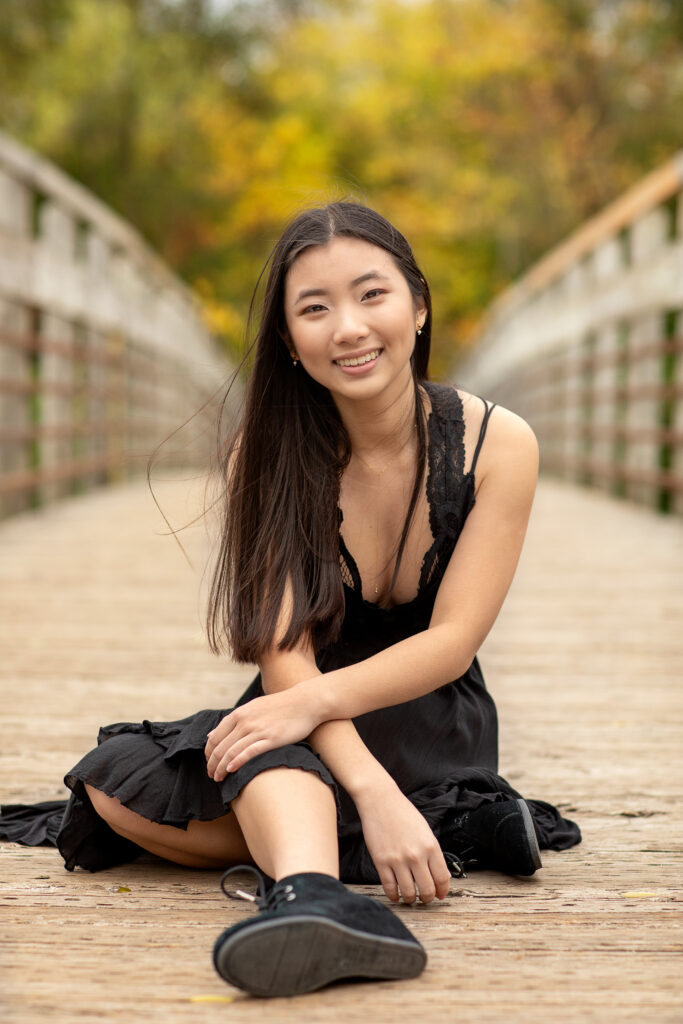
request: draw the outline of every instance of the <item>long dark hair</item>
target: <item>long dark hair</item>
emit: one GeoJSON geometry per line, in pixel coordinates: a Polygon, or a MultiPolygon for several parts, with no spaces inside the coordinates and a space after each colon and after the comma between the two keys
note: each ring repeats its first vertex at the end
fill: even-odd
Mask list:
{"type": "MultiPolygon", "coordinates": [[[[312,246],[322,246],[339,236],[362,239],[388,252],[403,275],[416,302],[427,307],[427,317],[411,358],[415,400],[418,453],[413,491],[396,556],[395,579],[423,481],[426,459],[426,419],[418,385],[426,379],[431,337],[431,302],[429,289],[406,239],[385,218],[367,207],[353,202],[334,202],[324,207],[306,210],[292,221],[274,248],[258,282],[268,273],[259,325],[252,347],[255,351],[242,424],[220,451],[219,470],[224,486],[220,545],[210,590],[207,620],[209,643],[214,652],[229,650],[238,661],[256,661],[274,642],[288,582],[291,587],[291,612],[283,633],[281,624],[277,639],[279,649],[292,649],[303,636],[310,637],[316,649],[338,638],[344,611],[344,591],[340,572],[338,504],[342,472],[351,458],[351,442],[329,392],[292,361],[285,339],[284,291],[287,272],[299,255],[312,246]]],[[[250,311],[250,321],[256,307],[257,284],[250,311]]]]}

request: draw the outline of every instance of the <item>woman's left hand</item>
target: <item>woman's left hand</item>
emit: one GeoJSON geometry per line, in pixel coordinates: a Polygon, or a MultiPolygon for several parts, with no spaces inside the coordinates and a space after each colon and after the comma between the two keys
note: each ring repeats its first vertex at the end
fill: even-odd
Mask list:
{"type": "Polygon", "coordinates": [[[228,714],[208,736],[205,752],[209,776],[218,782],[222,781],[228,772],[235,771],[256,755],[305,739],[322,721],[316,713],[310,693],[298,685],[288,689],[256,698],[228,714]]]}

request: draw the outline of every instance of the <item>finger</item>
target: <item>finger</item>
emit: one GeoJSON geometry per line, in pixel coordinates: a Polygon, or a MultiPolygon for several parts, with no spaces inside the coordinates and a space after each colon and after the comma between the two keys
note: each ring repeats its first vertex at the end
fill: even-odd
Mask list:
{"type": "Polygon", "coordinates": [[[414,903],[417,897],[415,883],[411,869],[405,864],[401,864],[394,867],[394,872],[403,902],[410,904],[414,903]]]}
{"type": "Polygon", "coordinates": [[[236,725],[220,742],[215,743],[207,762],[207,768],[209,775],[213,775],[219,762],[227,752],[231,750],[237,741],[241,738],[236,725]]]}
{"type": "Polygon", "coordinates": [[[382,886],[389,900],[395,903],[399,902],[399,893],[396,878],[390,867],[386,866],[378,870],[382,886]]]}
{"type": "Polygon", "coordinates": [[[219,765],[225,770],[230,771],[242,765],[245,761],[234,762],[237,757],[242,755],[247,748],[258,741],[252,734],[230,743],[230,739],[224,741],[215,748],[207,764],[208,775],[215,778],[219,765]]]}
{"type": "Polygon", "coordinates": [[[235,762],[235,766],[240,766],[244,761],[240,760],[245,751],[257,743],[264,743],[264,749],[270,749],[276,744],[261,730],[257,731],[253,729],[244,735],[234,738],[227,748],[224,749],[223,753],[226,763],[235,762]]]}
{"type": "Polygon", "coordinates": [[[207,742],[205,748],[205,755],[208,759],[216,748],[226,739],[235,728],[236,723],[231,714],[222,719],[218,726],[207,734],[207,742]]]}
{"type": "Polygon", "coordinates": [[[207,741],[211,742],[214,746],[223,740],[235,723],[234,711],[224,716],[214,728],[207,733],[207,741]]]}
{"type": "Polygon", "coordinates": [[[221,754],[223,751],[223,741],[219,742],[213,742],[207,760],[207,771],[211,774],[220,759],[221,754]]]}
{"type": "Polygon", "coordinates": [[[210,732],[207,736],[207,740],[205,746],[204,751],[207,762],[216,744],[216,741],[214,737],[214,733],[210,732]]]}
{"type": "Polygon", "coordinates": [[[240,768],[255,756],[265,752],[274,748],[274,744],[264,739],[250,742],[249,745],[236,754],[234,750],[231,751],[229,759],[226,764],[226,772],[234,772],[240,768]]]}
{"type": "Polygon", "coordinates": [[[429,869],[435,884],[436,896],[439,900],[445,898],[450,893],[450,884],[451,876],[442,852],[439,848],[430,858],[429,863],[429,869]]]}
{"type": "Polygon", "coordinates": [[[430,902],[436,897],[436,885],[428,862],[424,861],[413,867],[413,876],[418,892],[420,901],[425,904],[430,902]]]}
{"type": "Polygon", "coordinates": [[[230,773],[236,770],[255,756],[272,748],[266,741],[260,740],[255,743],[253,743],[242,752],[237,759],[234,759],[231,751],[221,759],[213,775],[215,781],[221,781],[230,773]]]}
{"type": "Polygon", "coordinates": [[[210,736],[207,738],[207,742],[204,749],[205,759],[206,757],[207,763],[216,748],[218,741],[210,736]]]}
{"type": "Polygon", "coordinates": [[[219,765],[231,748],[227,747],[222,743],[215,747],[207,763],[207,771],[210,777],[213,777],[219,765]]]}

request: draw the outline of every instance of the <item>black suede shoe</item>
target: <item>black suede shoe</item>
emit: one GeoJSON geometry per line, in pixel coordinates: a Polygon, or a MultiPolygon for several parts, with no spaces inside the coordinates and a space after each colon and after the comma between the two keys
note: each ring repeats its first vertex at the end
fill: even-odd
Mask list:
{"type": "Polygon", "coordinates": [[[230,898],[248,898],[259,904],[260,912],[257,918],[236,924],[221,934],[215,943],[213,961],[217,971],[230,984],[258,996],[288,996],[310,992],[342,978],[405,979],[419,975],[426,964],[426,952],[394,913],[374,900],[351,892],[334,877],[318,873],[295,874],[276,882],[266,894],[261,873],[251,866],[239,866],[227,871],[220,882],[223,890],[230,898]],[[236,896],[225,889],[225,880],[233,871],[252,871],[259,878],[259,897],[252,897],[238,890],[236,896]]]}
{"type": "Polygon", "coordinates": [[[488,868],[515,875],[531,876],[542,865],[534,823],[526,802],[521,799],[510,799],[502,801],[487,803],[474,811],[466,813],[447,824],[440,836],[440,843],[453,874],[463,875],[466,868],[488,868]]]}

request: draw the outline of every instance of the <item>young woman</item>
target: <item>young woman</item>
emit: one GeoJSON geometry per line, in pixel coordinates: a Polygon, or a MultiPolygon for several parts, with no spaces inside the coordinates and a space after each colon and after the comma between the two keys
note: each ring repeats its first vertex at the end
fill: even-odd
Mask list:
{"type": "Polygon", "coordinates": [[[69,867],[103,868],[146,850],[191,867],[258,866],[274,884],[259,879],[259,916],[228,929],[215,943],[214,965],[230,983],[262,996],[307,992],[342,977],[411,978],[425,967],[425,951],[387,906],[347,890],[343,882],[380,883],[390,901],[427,902],[447,896],[450,876],[470,864],[528,876],[541,866],[538,846],[564,850],[580,840],[579,829],[546,803],[523,800],[497,773],[497,720],[475,655],[500,610],[519,558],[536,483],[539,454],[533,432],[516,414],[450,386],[429,384],[427,370],[432,321],[429,288],[404,237],[377,213],[356,203],[336,203],[300,214],[273,249],[243,422],[223,453],[224,517],[208,617],[210,644],[261,670],[234,710],[203,711],[178,723],[117,724],[101,730],[99,744],[65,777],[72,795],[64,817],[60,807],[28,836],[22,812],[6,811],[4,835],[27,842],[54,837],[69,867]]]}

